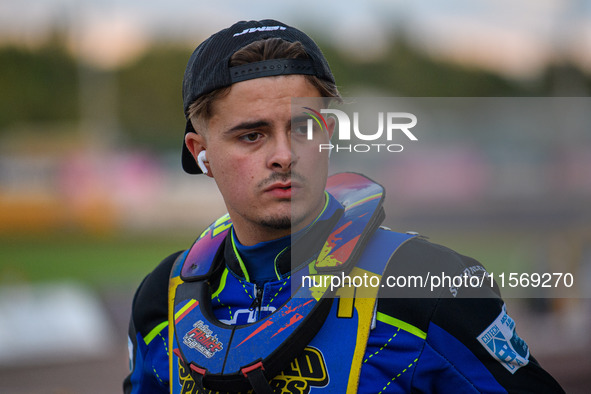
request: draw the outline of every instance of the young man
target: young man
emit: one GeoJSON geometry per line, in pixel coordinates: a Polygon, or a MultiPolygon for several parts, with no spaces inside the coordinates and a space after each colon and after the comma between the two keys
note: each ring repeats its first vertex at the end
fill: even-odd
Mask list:
{"type": "MultiPolygon", "coordinates": [[[[341,174],[328,178],[328,154],[317,151],[319,143],[328,143],[336,124],[329,120],[323,129],[315,129],[311,142],[292,112],[291,97],[307,97],[306,110],[318,111],[327,104],[326,98],[340,98],[332,73],[318,46],[301,31],[274,20],[240,22],[211,36],[197,48],[189,60],[183,83],[184,108],[187,119],[182,160],[184,171],[214,178],[229,212],[206,229],[190,249],[170,255],[143,281],[134,298],[129,334],[131,372],[123,384],[125,393],[275,392],[294,393],[320,392],[471,392],[563,392],[554,379],[541,368],[519,336],[495,289],[456,289],[451,297],[447,288],[432,296],[417,298],[375,290],[333,293],[326,288],[305,288],[301,279],[312,274],[320,278],[349,274],[377,279],[428,272],[433,267],[454,275],[467,271],[480,276],[485,272],[480,263],[411,234],[400,234],[381,228],[383,189],[359,174],[341,174]]],[[[204,209],[196,200],[195,209],[204,209]]]]}

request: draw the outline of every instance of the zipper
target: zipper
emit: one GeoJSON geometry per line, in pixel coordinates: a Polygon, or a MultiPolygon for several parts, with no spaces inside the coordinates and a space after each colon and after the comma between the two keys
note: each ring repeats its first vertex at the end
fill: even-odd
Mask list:
{"type": "Polygon", "coordinates": [[[262,301],[263,292],[263,288],[259,287],[255,284],[254,283],[254,287],[255,297],[249,308],[250,312],[256,309],[256,308],[260,309],[258,311],[260,315],[260,313],[262,301]]]}

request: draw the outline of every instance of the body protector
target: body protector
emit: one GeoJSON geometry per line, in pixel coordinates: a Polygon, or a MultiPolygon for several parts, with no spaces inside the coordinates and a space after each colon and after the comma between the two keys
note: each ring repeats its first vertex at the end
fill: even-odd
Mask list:
{"type": "Polygon", "coordinates": [[[354,287],[351,283],[337,290],[331,288],[331,276],[336,275],[342,278],[365,277],[371,283],[379,283],[388,261],[397,248],[414,235],[396,233],[383,258],[358,261],[367,241],[375,232],[384,218],[382,206],[384,191],[381,186],[359,174],[344,173],[329,177],[326,190],[339,201],[345,210],[321,248],[300,261],[298,251],[301,247],[296,240],[292,248],[292,294],[285,304],[269,315],[251,324],[241,325],[227,325],[216,319],[212,311],[209,281],[223,269],[222,251],[225,239],[231,228],[229,216],[223,216],[204,231],[191,248],[178,258],[172,270],[169,289],[170,381],[172,393],[191,392],[196,388],[227,392],[247,391],[253,389],[256,393],[273,392],[268,382],[277,376],[272,383],[275,387],[291,382],[281,379],[282,372],[300,362],[297,368],[306,369],[309,376],[308,383],[316,390],[329,385],[331,392],[356,392],[363,357],[374,313],[377,287],[354,287]],[[304,286],[305,278],[314,278],[312,284],[304,286]],[[189,381],[194,387],[185,387],[189,381]]]}

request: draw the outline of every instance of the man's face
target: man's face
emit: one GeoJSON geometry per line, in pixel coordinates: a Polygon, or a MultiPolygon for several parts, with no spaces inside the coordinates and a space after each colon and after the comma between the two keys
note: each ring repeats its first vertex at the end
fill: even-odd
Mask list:
{"type": "MultiPolygon", "coordinates": [[[[325,132],[315,134],[314,140],[307,141],[305,123],[292,125],[291,97],[319,97],[318,91],[301,75],[259,78],[233,84],[229,93],[213,102],[212,115],[205,132],[198,136],[193,134],[187,140],[188,145],[195,144],[206,149],[211,172],[223,197],[241,243],[251,244],[284,236],[309,224],[321,211],[324,205],[324,191],[328,169],[327,153],[318,153],[318,143],[328,143],[330,136],[325,132]]],[[[312,99],[307,105],[319,111],[322,105],[322,99],[312,99]]],[[[332,135],[333,121],[329,131],[332,135]]],[[[198,153],[194,146],[192,152],[198,153]]]]}

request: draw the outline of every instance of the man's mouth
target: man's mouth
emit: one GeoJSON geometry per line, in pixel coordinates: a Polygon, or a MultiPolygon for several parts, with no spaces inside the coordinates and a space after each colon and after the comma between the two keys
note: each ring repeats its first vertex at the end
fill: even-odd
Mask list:
{"type": "Polygon", "coordinates": [[[288,182],[278,182],[271,185],[265,189],[265,192],[268,192],[278,198],[291,198],[293,193],[298,189],[298,183],[293,183],[290,181],[288,182]]]}
{"type": "Polygon", "coordinates": [[[280,183],[275,183],[270,186],[265,190],[268,191],[275,189],[286,190],[291,189],[292,185],[291,182],[282,183],[284,182],[280,183]]]}

